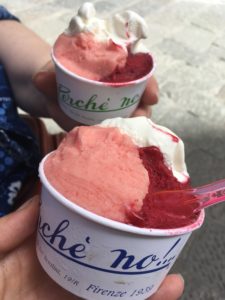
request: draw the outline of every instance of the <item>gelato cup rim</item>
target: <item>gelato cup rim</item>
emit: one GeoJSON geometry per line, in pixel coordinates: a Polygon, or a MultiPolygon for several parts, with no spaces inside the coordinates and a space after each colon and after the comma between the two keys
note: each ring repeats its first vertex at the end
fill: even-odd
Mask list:
{"type": "Polygon", "coordinates": [[[152,67],[149,72],[149,73],[142,77],[138,79],[130,81],[124,82],[116,82],[118,83],[110,82],[103,82],[95,80],[90,79],[80,76],[64,67],[55,56],[54,53],[54,46],[51,50],[51,56],[53,61],[58,68],[66,74],[72,77],[73,78],[78,79],[81,81],[96,85],[110,87],[122,87],[131,85],[135,85],[143,82],[152,76],[153,73],[155,69],[155,62],[151,53],[149,51],[148,53],[151,58],[152,62],[152,67]]]}
{"type": "Polygon", "coordinates": [[[48,180],[45,174],[44,169],[44,164],[47,159],[51,154],[56,151],[52,151],[43,158],[39,165],[39,175],[41,182],[52,196],[60,203],[65,206],[70,210],[78,214],[83,217],[101,225],[107,227],[121,231],[138,235],[153,236],[174,236],[186,234],[191,232],[201,227],[204,221],[205,213],[204,208],[200,213],[197,220],[193,223],[189,225],[183,227],[168,229],[143,228],[137,227],[132,225],[126,224],[103,217],[91,212],[86,209],[79,206],[65,197],[52,186],[48,180]]]}

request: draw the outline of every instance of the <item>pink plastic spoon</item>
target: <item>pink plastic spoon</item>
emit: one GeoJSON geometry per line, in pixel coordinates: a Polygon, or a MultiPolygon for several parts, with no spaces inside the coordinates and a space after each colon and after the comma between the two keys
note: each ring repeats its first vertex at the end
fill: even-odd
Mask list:
{"type": "Polygon", "coordinates": [[[185,209],[191,209],[194,215],[202,209],[219,203],[225,201],[225,179],[203,186],[185,190],[180,190],[162,191],[155,193],[156,198],[158,203],[160,200],[164,210],[172,211],[170,210],[177,206],[182,207],[185,209]]]}

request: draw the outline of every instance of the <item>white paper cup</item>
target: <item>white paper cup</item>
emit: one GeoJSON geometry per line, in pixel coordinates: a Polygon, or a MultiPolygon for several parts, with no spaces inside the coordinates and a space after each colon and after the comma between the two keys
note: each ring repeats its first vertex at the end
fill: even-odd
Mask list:
{"type": "Polygon", "coordinates": [[[154,63],[151,55],[149,54],[152,60],[152,68],[146,76],[136,80],[122,83],[111,83],[94,81],[79,76],[65,68],[55,57],[52,50],[52,58],[55,65],[57,86],[58,101],[60,106],[64,113],[74,120],[87,125],[92,125],[97,124],[106,119],[116,117],[130,117],[137,107],[147,84],[148,79],[151,77],[154,69],[154,63]]]}
{"type": "Polygon", "coordinates": [[[193,231],[200,227],[204,220],[204,210],[200,214],[198,220],[190,226],[174,229],[163,230],[157,229],[144,229],[124,224],[110,220],[92,213],[76,205],[64,197],[51,186],[46,177],[43,169],[44,159],[39,166],[40,177],[43,185],[42,190],[40,214],[36,246],[38,258],[43,268],[52,279],[65,289],[76,295],[85,299],[111,299],[116,297],[120,299],[145,299],[155,292],[176,260],[179,254],[193,231]]]}

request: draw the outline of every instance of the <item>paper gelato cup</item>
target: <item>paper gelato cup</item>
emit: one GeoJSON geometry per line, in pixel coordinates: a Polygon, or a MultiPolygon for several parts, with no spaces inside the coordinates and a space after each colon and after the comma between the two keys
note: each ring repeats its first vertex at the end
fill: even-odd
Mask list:
{"type": "Polygon", "coordinates": [[[154,68],[154,64],[151,54],[152,64],[152,68],[147,75],[137,80],[120,83],[108,83],[91,80],[81,77],[72,72],[67,69],[57,60],[52,50],[52,58],[55,65],[57,86],[58,101],[60,106],[64,113],[74,120],[87,125],[92,125],[97,124],[106,119],[116,117],[128,117],[132,115],[139,103],[141,97],[145,89],[148,80],[152,75],[154,68]]]}
{"type": "Polygon", "coordinates": [[[65,289],[76,295],[85,299],[111,299],[115,297],[123,299],[145,299],[155,292],[176,260],[179,254],[193,231],[200,227],[204,220],[204,210],[200,214],[198,220],[190,226],[174,229],[163,230],[157,229],[145,229],[119,223],[94,214],[74,204],[54,189],[48,181],[43,169],[45,159],[41,162],[39,170],[42,186],[41,204],[36,246],[38,258],[43,268],[52,279],[65,289]]]}

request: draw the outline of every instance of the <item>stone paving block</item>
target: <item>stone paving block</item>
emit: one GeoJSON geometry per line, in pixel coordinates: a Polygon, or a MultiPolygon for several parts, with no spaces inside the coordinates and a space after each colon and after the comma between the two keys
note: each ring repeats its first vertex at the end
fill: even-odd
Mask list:
{"type": "MultiPolygon", "coordinates": [[[[159,44],[154,45],[154,48],[158,49],[164,54],[166,54],[170,56],[171,62],[174,58],[174,60],[178,60],[188,65],[195,67],[205,62],[208,58],[198,52],[197,52],[193,49],[188,48],[184,43],[180,42],[177,40],[175,40],[173,36],[166,35],[166,37],[162,40],[161,40],[159,44]]],[[[182,30],[180,30],[182,31],[178,34],[182,36],[183,34],[182,30]]]]}
{"type": "Polygon", "coordinates": [[[208,6],[205,10],[196,17],[195,16],[192,20],[192,24],[198,26],[203,29],[205,29],[214,33],[214,34],[219,36],[223,34],[225,26],[225,17],[224,19],[225,11],[225,2],[224,5],[212,5],[208,6]]]}
{"type": "MultiPolygon", "coordinates": [[[[209,58],[210,58],[215,61],[218,61],[220,64],[221,62],[224,63],[225,61],[225,45],[224,47],[217,43],[217,41],[214,41],[216,42],[212,44],[209,50],[208,57],[209,58]]],[[[222,63],[221,65],[223,65],[222,63]]]]}
{"type": "Polygon", "coordinates": [[[192,24],[185,26],[182,31],[181,31],[173,36],[173,37],[175,41],[179,41],[179,43],[181,43],[189,49],[192,50],[197,53],[203,53],[208,50],[211,44],[216,40],[216,36],[214,32],[207,30],[201,28],[192,24]]]}
{"type": "Polygon", "coordinates": [[[190,245],[182,254],[176,265],[176,271],[182,272],[187,281],[186,290],[182,298],[184,300],[201,300],[224,299],[225,283],[225,272],[223,272],[225,266],[225,262],[223,258],[224,254],[224,225],[218,224],[211,219],[210,216],[206,215],[206,220],[204,226],[200,229],[202,231],[194,232],[190,241],[190,245]],[[195,239],[199,241],[195,243],[195,239]]]}
{"type": "Polygon", "coordinates": [[[186,158],[186,162],[193,186],[200,186],[206,184],[208,184],[214,181],[219,180],[224,178],[224,161],[218,159],[214,157],[209,153],[204,151],[200,149],[199,149],[190,153],[186,158]]]}
{"type": "MultiPolygon", "coordinates": [[[[61,7],[62,10],[64,8],[69,9],[70,13],[71,11],[71,16],[77,12],[77,9],[86,1],[81,0],[77,0],[73,1],[69,0],[51,0],[52,2],[52,6],[56,6],[61,7]]],[[[91,2],[97,2],[92,0],[93,1],[88,1],[91,2]]]]}
{"type": "Polygon", "coordinates": [[[32,8],[33,11],[42,7],[44,3],[45,4],[53,1],[55,0],[31,0],[33,1],[27,0],[18,0],[14,1],[10,0],[2,0],[1,3],[1,4],[6,6],[11,12],[20,14],[25,10],[29,8],[32,8]]]}
{"type": "MultiPolygon", "coordinates": [[[[24,12],[20,14],[21,21],[26,24],[28,22],[30,28],[40,35],[44,39],[51,44],[55,41],[56,37],[65,29],[65,20],[69,10],[59,8],[48,3],[46,3],[41,6],[43,7],[38,7],[34,10],[27,8],[24,12]]],[[[68,21],[71,17],[69,15],[66,21],[68,21]]]]}
{"type": "Polygon", "coordinates": [[[220,99],[221,104],[225,104],[225,85],[223,85],[220,89],[218,95],[219,101],[220,99]]]}
{"type": "Polygon", "coordinates": [[[210,56],[206,63],[203,64],[199,66],[195,73],[196,73],[195,77],[196,81],[194,87],[195,88],[199,90],[203,91],[209,94],[210,95],[216,95],[225,82],[225,61],[219,60],[212,60],[210,56]]]}
{"type": "Polygon", "coordinates": [[[208,131],[208,133],[210,137],[205,143],[203,147],[202,145],[202,148],[205,152],[207,149],[207,153],[211,155],[213,159],[220,161],[220,165],[217,166],[218,172],[221,170],[223,171],[223,175],[225,175],[225,170],[224,172],[225,166],[225,150],[224,152],[225,146],[225,135],[224,128],[219,129],[221,130],[212,130],[208,131]],[[205,145],[205,150],[204,148],[205,145]]]}
{"type": "Polygon", "coordinates": [[[173,112],[176,110],[176,106],[173,101],[165,95],[162,97],[160,94],[160,102],[152,107],[152,115],[151,117],[153,121],[160,124],[164,126],[166,126],[166,121],[167,117],[169,118],[173,117],[171,116],[171,112],[173,112]]]}
{"type": "MultiPolygon", "coordinates": [[[[225,203],[220,204],[222,205],[217,205],[213,207],[210,208],[212,209],[207,210],[207,215],[209,219],[209,224],[211,221],[211,220],[219,226],[221,225],[223,228],[225,224],[224,223],[225,206],[225,203]]],[[[224,266],[224,261],[222,263],[224,266]]]]}
{"type": "Polygon", "coordinates": [[[181,27],[176,27],[172,28],[172,29],[164,25],[159,23],[155,23],[150,19],[146,21],[150,29],[150,33],[148,38],[145,42],[150,50],[150,51],[155,50],[156,52],[159,48],[161,50],[162,54],[167,52],[165,48],[164,50],[164,46],[165,40],[169,40],[172,35],[177,32],[181,30],[181,27]]]}
{"type": "Polygon", "coordinates": [[[125,0],[123,3],[119,3],[121,2],[110,0],[112,1],[104,1],[98,0],[95,5],[96,11],[98,12],[98,16],[103,17],[103,16],[107,16],[113,13],[116,13],[117,11],[121,11],[121,9],[125,9],[127,3],[125,0]]]}
{"type": "Polygon", "coordinates": [[[222,31],[222,36],[218,38],[217,39],[214,44],[219,47],[223,49],[225,49],[225,33],[223,32],[222,31]]]}
{"type": "Polygon", "coordinates": [[[139,1],[135,1],[137,2],[132,5],[129,5],[129,10],[132,10],[136,12],[147,19],[148,20],[152,18],[155,14],[157,14],[160,9],[164,9],[169,5],[175,1],[176,0],[161,0],[153,1],[145,0],[141,0],[139,1]]]}
{"type": "Polygon", "coordinates": [[[185,1],[179,0],[167,5],[156,14],[152,17],[152,21],[154,22],[163,24],[165,27],[174,28],[178,27],[178,26],[182,27],[182,28],[188,24],[190,24],[191,20],[197,16],[201,13],[206,9],[206,6],[201,3],[198,1],[190,1],[192,0],[185,1]]]}
{"type": "MultiPolygon", "coordinates": [[[[194,84],[187,85],[184,83],[169,81],[164,84],[162,88],[162,93],[166,93],[170,99],[187,110],[187,111],[199,116],[204,119],[205,118],[213,122],[218,122],[218,126],[222,126],[225,122],[224,118],[225,108],[220,104],[222,104],[219,100],[217,96],[217,89],[214,94],[208,89],[202,90],[200,89],[196,90],[194,84]]],[[[221,88],[220,86],[216,87],[220,90],[223,86],[221,83],[221,88]]]]}

